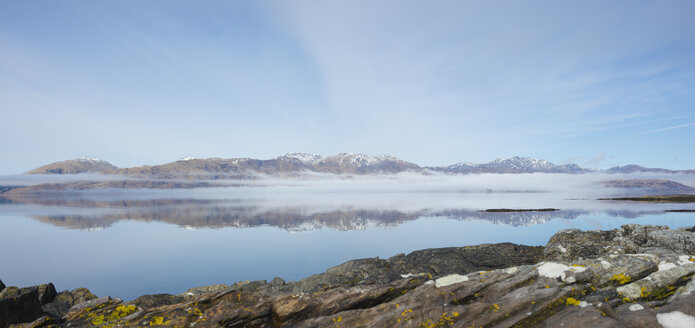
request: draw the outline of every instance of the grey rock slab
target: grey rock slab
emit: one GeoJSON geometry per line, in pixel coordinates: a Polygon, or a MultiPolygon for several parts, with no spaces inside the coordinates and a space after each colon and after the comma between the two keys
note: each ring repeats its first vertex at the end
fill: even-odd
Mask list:
{"type": "Polygon", "coordinates": [[[143,295],[128,303],[133,304],[139,307],[147,309],[168,305],[180,303],[186,299],[181,295],[161,294],[154,294],[152,295],[143,295]]]}
{"type": "Polygon", "coordinates": [[[645,278],[623,286],[618,287],[617,291],[623,295],[631,299],[661,299],[673,293],[679,286],[687,284],[695,272],[695,263],[691,262],[683,265],[674,267],[664,270],[659,270],[650,274],[645,278]]]}
{"type": "Polygon", "coordinates": [[[214,284],[216,285],[203,286],[191,288],[187,290],[180,295],[188,299],[199,297],[199,296],[209,294],[223,292],[231,289],[231,287],[225,284],[214,284]]]}
{"type": "Polygon", "coordinates": [[[97,308],[100,306],[112,303],[119,303],[122,301],[117,298],[111,298],[110,296],[106,296],[100,298],[92,299],[88,301],[79,303],[73,306],[69,311],[70,313],[77,312],[90,308],[97,308]]]}

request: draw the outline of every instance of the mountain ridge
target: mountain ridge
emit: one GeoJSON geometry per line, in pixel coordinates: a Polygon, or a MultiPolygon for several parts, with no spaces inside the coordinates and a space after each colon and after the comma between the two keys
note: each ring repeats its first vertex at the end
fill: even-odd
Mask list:
{"type": "Polygon", "coordinates": [[[272,175],[295,174],[305,171],[322,173],[367,175],[412,172],[426,174],[434,172],[453,174],[470,174],[493,173],[508,174],[531,173],[556,173],[579,174],[595,172],[612,173],[634,173],[638,172],[655,173],[680,173],[695,174],[695,170],[672,170],[660,168],[648,168],[634,164],[613,167],[606,170],[584,168],[576,164],[567,164],[557,165],[547,160],[519,156],[482,163],[461,162],[446,166],[420,166],[391,155],[372,156],[356,153],[340,153],[324,157],[320,155],[298,152],[288,152],[286,154],[265,160],[249,158],[204,158],[186,157],[173,162],[151,166],[145,165],[127,168],[119,168],[108,162],[94,158],[86,157],[52,163],[27,172],[24,174],[63,174],[96,173],[143,177],[177,178],[194,176],[215,179],[245,179],[254,174],[268,174],[272,175]]]}

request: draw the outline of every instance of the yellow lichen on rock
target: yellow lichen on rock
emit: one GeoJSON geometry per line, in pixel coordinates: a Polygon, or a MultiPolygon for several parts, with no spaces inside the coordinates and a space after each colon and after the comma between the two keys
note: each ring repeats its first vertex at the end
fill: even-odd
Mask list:
{"type": "Polygon", "coordinates": [[[622,273],[618,274],[614,274],[610,279],[610,281],[615,281],[619,283],[621,285],[623,285],[630,282],[631,281],[631,277],[622,273]]]}
{"type": "Polygon", "coordinates": [[[571,305],[579,306],[580,305],[580,301],[574,298],[570,297],[569,296],[566,300],[566,303],[568,306],[571,305]]]}
{"type": "Polygon", "coordinates": [[[647,290],[647,287],[641,287],[640,292],[640,297],[645,298],[649,297],[650,293],[651,292],[647,290]]]}
{"type": "Polygon", "coordinates": [[[454,318],[458,318],[459,314],[458,312],[453,312],[449,316],[448,312],[444,312],[438,320],[433,322],[430,318],[423,322],[418,326],[421,328],[433,328],[444,327],[447,325],[452,326],[454,323],[454,318]]]}
{"type": "Polygon", "coordinates": [[[92,318],[91,323],[96,326],[104,323],[104,315],[102,314],[103,315],[99,315],[92,318]]]}
{"type": "Polygon", "coordinates": [[[169,321],[164,321],[164,318],[160,316],[156,316],[152,317],[149,323],[150,326],[161,325],[168,324],[169,321]]]}

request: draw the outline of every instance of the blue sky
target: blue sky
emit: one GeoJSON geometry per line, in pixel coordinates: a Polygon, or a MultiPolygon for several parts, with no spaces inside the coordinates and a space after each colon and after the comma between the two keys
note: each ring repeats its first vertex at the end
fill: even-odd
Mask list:
{"type": "Polygon", "coordinates": [[[446,165],[462,161],[481,162],[518,155],[601,168],[631,163],[676,169],[695,168],[695,19],[694,1],[507,1],[255,1],[0,1],[0,159],[0,173],[19,173],[49,162],[87,155],[102,158],[120,167],[170,162],[186,156],[270,158],[292,150],[328,155],[340,152],[356,152],[374,155],[389,153],[422,165],[446,165]]]}

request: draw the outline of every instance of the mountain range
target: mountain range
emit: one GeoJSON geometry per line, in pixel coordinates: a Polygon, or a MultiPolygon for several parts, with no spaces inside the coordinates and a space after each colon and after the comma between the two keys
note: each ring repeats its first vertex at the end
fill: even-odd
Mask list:
{"type": "Polygon", "coordinates": [[[474,163],[464,162],[442,167],[423,167],[390,155],[374,156],[352,153],[342,153],[325,157],[312,154],[292,152],[274,158],[265,160],[246,158],[208,158],[204,159],[189,157],[170,163],[152,166],[148,165],[128,168],[119,168],[103,160],[86,157],[52,163],[27,172],[25,174],[61,174],[96,173],[137,177],[227,179],[239,179],[252,178],[255,174],[290,175],[305,172],[364,175],[409,172],[428,174],[435,172],[455,174],[504,173],[510,174],[521,173],[562,173],[577,174],[594,172],[619,173],[649,172],[656,173],[685,173],[694,174],[695,170],[684,170],[678,171],[659,168],[647,168],[637,165],[618,166],[605,170],[583,168],[576,164],[557,165],[545,160],[526,157],[514,157],[506,159],[499,159],[486,163],[474,163]]]}

